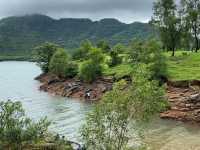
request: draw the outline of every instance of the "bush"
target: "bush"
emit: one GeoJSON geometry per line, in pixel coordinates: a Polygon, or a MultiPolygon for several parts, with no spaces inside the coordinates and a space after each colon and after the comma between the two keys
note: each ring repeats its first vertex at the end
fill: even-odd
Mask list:
{"type": "Polygon", "coordinates": [[[96,79],[96,78],[102,74],[102,65],[101,65],[104,60],[104,56],[101,50],[102,49],[96,48],[92,48],[88,54],[88,58],[90,58],[86,60],[80,65],[79,70],[79,77],[83,80],[87,82],[91,82],[96,79]]]}
{"type": "Polygon", "coordinates": [[[5,102],[1,102],[0,105],[0,143],[1,147],[8,147],[12,149],[22,149],[22,146],[32,143],[36,143],[39,141],[44,140],[45,136],[45,135],[50,124],[51,123],[46,120],[46,118],[42,119],[37,123],[34,122],[30,119],[25,116],[25,113],[20,102],[14,102],[9,101],[5,102]]]}
{"type": "Polygon", "coordinates": [[[69,57],[64,49],[58,49],[52,57],[49,68],[49,71],[54,74],[58,76],[59,77],[63,78],[68,77],[72,77],[76,75],[77,73],[77,66],[75,64],[71,63],[69,57]]]}
{"type": "Polygon", "coordinates": [[[46,73],[49,71],[49,66],[51,59],[51,58],[57,50],[58,48],[58,46],[52,43],[46,43],[42,44],[42,45],[35,48],[34,51],[34,58],[36,61],[38,65],[42,70],[45,74],[46,73]]]}
{"type": "Polygon", "coordinates": [[[162,87],[159,87],[157,81],[149,81],[149,75],[146,69],[141,66],[135,69],[133,81],[131,85],[129,85],[123,80],[116,84],[115,85],[112,91],[106,93],[101,101],[88,116],[84,125],[81,131],[84,142],[88,150],[100,150],[104,149],[115,150],[123,150],[127,148],[127,144],[130,138],[133,142],[134,137],[129,137],[129,133],[133,130],[129,127],[132,127],[136,129],[140,129],[142,123],[147,123],[152,117],[165,109],[167,105],[167,101],[165,101],[164,91],[162,87]]]}
{"type": "Polygon", "coordinates": [[[122,59],[121,59],[116,51],[112,50],[110,53],[111,60],[109,64],[110,67],[113,67],[121,63],[122,61],[122,59]]]}
{"type": "Polygon", "coordinates": [[[76,50],[73,54],[73,59],[79,60],[83,60],[88,58],[88,54],[89,52],[92,48],[92,43],[90,41],[86,40],[87,41],[83,41],[81,44],[80,48],[76,50]]]}
{"type": "Polygon", "coordinates": [[[83,80],[87,82],[91,82],[96,79],[97,76],[101,75],[101,70],[102,70],[100,65],[99,65],[95,63],[91,60],[86,60],[88,61],[84,61],[80,66],[79,71],[79,77],[83,80]]]}
{"type": "Polygon", "coordinates": [[[131,45],[129,48],[129,51],[130,59],[133,65],[143,63],[143,64],[147,64],[149,66],[149,70],[152,74],[152,78],[155,79],[160,79],[166,76],[166,63],[165,58],[162,52],[161,48],[159,44],[156,40],[152,40],[143,42],[141,41],[135,40],[131,45]]]}

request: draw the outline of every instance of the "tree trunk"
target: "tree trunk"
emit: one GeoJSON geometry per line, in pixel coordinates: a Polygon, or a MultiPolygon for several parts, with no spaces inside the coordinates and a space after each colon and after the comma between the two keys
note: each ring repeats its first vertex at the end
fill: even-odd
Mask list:
{"type": "Polygon", "coordinates": [[[172,57],[176,56],[175,55],[175,48],[172,48],[172,57]]]}
{"type": "Polygon", "coordinates": [[[197,35],[195,35],[196,47],[195,52],[198,52],[199,48],[199,41],[197,35]]]}

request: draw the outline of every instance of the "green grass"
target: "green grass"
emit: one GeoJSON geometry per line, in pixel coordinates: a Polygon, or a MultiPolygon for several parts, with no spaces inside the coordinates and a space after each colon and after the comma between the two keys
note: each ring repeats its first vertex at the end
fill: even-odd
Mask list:
{"type": "Polygon", "coordinates": [[[123,78],[125,76],[129,76],[131,74],[132,70],[132,69],[131,65],[127,64],[120,64],[122,65],[118,65],[118,66],[105,69],[103,73],[104,76],[113,76],[117,79],[123,78]]]}
{"type": "Polygon", "coordinates": [[[175,57],[171,57],[167,54],[166,53],[167,59],[167,66],[168,78],[173,81],[190,80],[200,80],[200,53],[195,53],[179,51],[180,52],[176,52],[176,56],[175,57]]]}

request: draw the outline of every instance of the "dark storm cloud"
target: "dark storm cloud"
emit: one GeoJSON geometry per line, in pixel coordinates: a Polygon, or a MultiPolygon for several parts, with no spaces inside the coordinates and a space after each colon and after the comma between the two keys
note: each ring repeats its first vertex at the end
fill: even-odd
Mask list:
{"type": "Polygon", "coordinates": [[[154,0],[0,0],[0,7],[1,5],[0,13],[0,17],[8,16],[13,15],[20,15],[36,13],[40,13],[52,16],[57,18],[68,17],[79,17],[90,18],[94,20],[104,18],[112,18],[110,17],[116,18],[122,21],[128,22],[137,21],[147,21],[152,14],[152,4],[154,0]]]}

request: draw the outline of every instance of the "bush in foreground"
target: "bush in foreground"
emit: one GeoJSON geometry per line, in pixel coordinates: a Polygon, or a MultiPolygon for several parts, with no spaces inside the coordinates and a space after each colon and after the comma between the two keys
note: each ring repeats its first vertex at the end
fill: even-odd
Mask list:
{"type": "MultiPolygon", "coordinates": [[[[37,122],[33,122],[30,118],[26,117],[24,110],[21,103],[19,102],[13,102],[9,100],[9,101],[4,102],[0,102],[0,149],[18,150],[29,149],[34,149],[36,146],[38,150],[42,149],[42,147],[48,147],[47,143],[46,142],[46,137],[49,136],[48,129],[50,123],[46,118],[42,119],[37,122]]],[[[70,146],[66,145],[64,144],[66,143],[60,144],[60,142],[59,141],[55,141],[54,146],[55,147],[50,149],[55,150],[60,147],[68,147],[67,150],[71,150],[70,146]],[[57,145],[58,142],[60,145],[57,145]]]]}
{"type": "Polygon", "coordinates": [[[141,124],[149,121],[151,117],[155,115],[165,108],[167,104],[164,98],[164,90],[160,87],[158,85],[156,81],[149,81],[149,74],[141,67],[135,71],[133,81],[131,85],[129,85],[123,80],[118,83],[114,86],[113,90],[105,94],[102,100],[99,104],[95,106],[94,110],[88,115],[86,122],[81,131],[84,142],[88,150],[100,150],[104,149],[115,150],[123,150],[127,148],[127,144],[130,138],[133,140],[133,137],[128,137],[132,128],[139,129],[141,124]]]}

